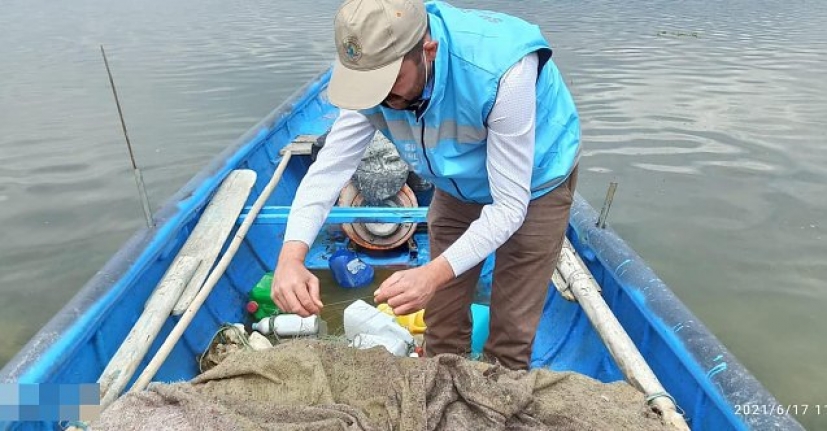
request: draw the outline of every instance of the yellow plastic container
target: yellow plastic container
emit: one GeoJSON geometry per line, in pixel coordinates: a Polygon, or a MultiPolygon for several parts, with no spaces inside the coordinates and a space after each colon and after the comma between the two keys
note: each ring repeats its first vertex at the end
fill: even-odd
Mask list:
{"type": "Polygon", "coordinates": [[[396,316],[389,305],[385,303],[383,303],[377,306],[377,309],[386,314],[393,316],[399,324],[408,330],[411,334],[424,334],[426,327],[424,320],[424,310],[421,310],[415,313],[401,316],[396,316]]]}

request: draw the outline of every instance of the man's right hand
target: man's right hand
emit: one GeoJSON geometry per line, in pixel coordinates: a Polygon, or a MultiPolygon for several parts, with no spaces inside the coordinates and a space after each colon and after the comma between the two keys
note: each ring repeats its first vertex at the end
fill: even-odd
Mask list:
{"type": "Polygon", "coordinates": [[[277,306],[284,312],[297,314],[304,317],[320,313],[323,306],[320,298],[319,279],[304,266],[304,261],[308,248],[304,243],[291,241],[283,245],[274,274],[271,290],[271,297],[277,306]]]}

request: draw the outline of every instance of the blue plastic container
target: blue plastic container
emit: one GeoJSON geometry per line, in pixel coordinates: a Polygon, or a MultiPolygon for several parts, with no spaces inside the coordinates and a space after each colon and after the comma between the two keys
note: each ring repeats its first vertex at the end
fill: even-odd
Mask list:
{"type": "Polygon", "coordinates": [[[487,340],[489,333],[489,323],[490,319],[489,310],[490,312],[489,306],[475,303],[471,305],[472,323],[472,355],[479,355],[482,353],[484,345],[487,340]]]}
{"type": "Polygon", "coordinates": [[[374,280],[374,271],[373,267],[360,259],[353,251],[345,249],[339,249],[332,254],[329,259],[328,264],[334,279],[341,287],[348,288],[357,288],[369,285],[374,280]]]}

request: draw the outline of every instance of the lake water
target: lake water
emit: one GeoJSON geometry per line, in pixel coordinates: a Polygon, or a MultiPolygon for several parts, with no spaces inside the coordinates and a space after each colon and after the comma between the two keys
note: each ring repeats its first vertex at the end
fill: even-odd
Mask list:
{"type": "MultiPolygon", "coordinates": [[[[457,1],[457,5],[498,9],[533,20],[545,30],[580,111],[585,145],[578,191],[599,209],[609,181],[620,182],[609,222],[697,315],[783,404],[827,404],[827,319],[827,221],[827,141],[827,1],[612,1],[598,0],[549,2],[457,1]]],[[[106,46],[139,165],[155,209],[222,149],[333,60],[331,21],[338,2],[176,0],[78,1],[5,0],[0,11],[0,319],[0,364],[4,363],[66,303],[144,221],[98,46],[106,46]]],[[[827,429],[827,416],[811,412],[798,418],[811,429],[827,429]]]]}

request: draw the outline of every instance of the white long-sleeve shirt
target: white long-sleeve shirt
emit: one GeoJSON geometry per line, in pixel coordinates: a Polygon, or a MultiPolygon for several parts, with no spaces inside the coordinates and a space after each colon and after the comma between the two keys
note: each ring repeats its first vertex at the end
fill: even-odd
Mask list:
{"type": "MultiPolygon", "coordinates": [[[[509,69],[501,78],[498,94],[488,118],[486,166],[493,203],[484,206],[478,219],[471,223],[466,231],[443,253],[456,277],[478,264],[508,240],[524,221],[531,194],[530,188],[535,146],[536,84],[538,69],[538,56],[533,53],[526,56],[509,69]]],[[[354,173],[375,132],[374,128],[365,116],[356,111],[340,110],[339,116],[333,125],[321,150],[297,190],[286,225],[285,241],[300,241],[311,247],[341,190],[354,173]]]]}

